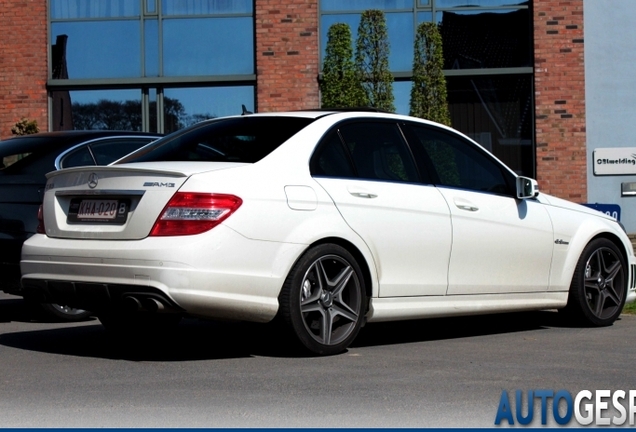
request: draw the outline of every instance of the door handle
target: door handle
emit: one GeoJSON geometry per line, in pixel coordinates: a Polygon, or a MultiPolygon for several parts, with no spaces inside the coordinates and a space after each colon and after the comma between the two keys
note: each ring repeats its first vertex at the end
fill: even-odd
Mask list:
{"type": "Polygon", "coordinates": [[[457,206],[456,207],[462,210],[473,212],[475,212],[479,210],[479,208],[469,201],[461,198],[455,198],[453,203],[457,206]]]}
{"type": "Polygon", "coordinates": [[[349,193],[353,196],[354,196],[362,198],[366,198],[370,199],[375,198],[379,195],[373,193],[357,191],[349,191],[349,193]]]}
{"type": "Polygon", "coordinates": [[[460,204],[456,204],[456,206],[460,209],[473,212],[480,210],[478,208],[470,205],[460,204]]]}

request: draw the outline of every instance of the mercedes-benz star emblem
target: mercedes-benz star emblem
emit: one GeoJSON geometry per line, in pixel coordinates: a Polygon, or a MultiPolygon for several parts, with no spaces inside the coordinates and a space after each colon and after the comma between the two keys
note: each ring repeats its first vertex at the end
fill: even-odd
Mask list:
{"type": "Polygon", "coordinates": [[[93,189],[97,186],[98,182],[98,177],[96,173],[92,173],[89,175],[88,182],[88,186],[92,189],[93,189]]]}

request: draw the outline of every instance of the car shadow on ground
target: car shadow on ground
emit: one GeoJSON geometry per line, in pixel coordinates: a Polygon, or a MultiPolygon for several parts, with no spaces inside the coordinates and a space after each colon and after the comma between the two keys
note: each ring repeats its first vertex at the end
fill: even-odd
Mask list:
{"type": "MultiPolygon", "coordinates": [[[[307,357],[305,353],[292,343],[280,323],[263,324],[207,321],[187,318],[172,330],[159,334],[111,334],[96,320],[82,323],[56,324],[55,328],[38,329],[26,331],[0,333],[0,345],[20,349],[74,356],[141,361],[183,361],[254,357],[258,356],[275,357],[307,357]]],[[[424,343],[430,341],[506,333],[543,330],[552,327],[566,327],[556,311],[543,311],[464,317],[442,318],[366,324],[350,349],[409,343],[424,343]]],[[[0,322],[33,322],[29,309],[18,300],[2,299],[0,303],[0,322]]]]}
{"type": "MultiPolygon", "coordinates": [[[[36,304],[31,304],[27,302],[21,297],[4,294],[0,292],[0,323],[9,322],[25,322],[54,323],[65,322],[62,320],[54,317],[46,312],[36,304]]],[[[91,321],[95,318],[89,318],[85,321],[91,321]]]]}

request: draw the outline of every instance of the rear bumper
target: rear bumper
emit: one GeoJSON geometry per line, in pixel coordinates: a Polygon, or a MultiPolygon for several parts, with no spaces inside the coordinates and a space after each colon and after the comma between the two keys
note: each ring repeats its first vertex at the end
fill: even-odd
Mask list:
{"type": "Polygon", "coordinates": [[[250,240],[222,225],[203,235],[176,237],[154,237],[136,241],[75,240],[49,238],[43,235],[37,235],[28,240],[23,247],[21,265],[24,296],[95,311],[122,306],[128,297],[153,298],[175,310],[194,316],[264,322],[271,320],[277,313],[279,292],[291,266],[304,249],[304,245],[250,240]]]}

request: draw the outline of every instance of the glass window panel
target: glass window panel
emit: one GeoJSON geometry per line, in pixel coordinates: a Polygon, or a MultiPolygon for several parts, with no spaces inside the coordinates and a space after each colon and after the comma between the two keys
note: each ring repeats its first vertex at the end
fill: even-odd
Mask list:
{"type": "Polygon", "coordinates": [[[91,149],[98,165],[106,165],[111,163],[142,147],[155,139],[141,138],[116,138],[114,139],[102,140],[90,144],[91,149]]]}
{"type": "Polygon", "coordinates": [[[141,76],[140,45],[140,26],[139,21],[83,21],[81,22],[60,22],[52,23],[52,40],[55,41],[58,35],[68,35],[66,50],[66,60],[69,79],[99,78],[114,78],[137,77],[141,76]]]}
{"type": "Polygon", "coordinates": [[[158,19],[144,20],[144,50],[145,55],[144,60],[145,65],[144,72],[144,76],[149,77],[159,77],[159,49],[158,42],[159,44],[158,27],[158,19]]]}
{"type": "Polygon", "coordinates": [[[519,175],[534,177],[533,150],[533,104],[531,75],[514,76],[464,77],[447,77],[448,97],[452,126],[466,134],[492,152],[519,175]]]}
{"type": "Polygon", "coordinates": [[[85,145],[69,153],[61,160],[60,164],[61,168],[67,168],[80,166],[95,165],[95,162],[88,149],[86,145],[85,145]]]}
{"type": "Polygon", "coordinates": [[[50,9],[51,19],[71,19],[94,18],[109,18],[132,17],[140,15],[140,5],[139,1],[122,0],[50,0],[50,9]]]}
{"type": "Polygon", "coordinates": [[[387,13],[386,18],[389,36],[390,48],[389,63],[391,71],[411,71],[413,63],[414,40],[413,15],[410,13],[387,13]]]}
{"type": "Polygon", "coordinates": [[[164,15],[196,15],[219,14],[252,13],[253,9],[252,0],[164,0],[162,2],[162,11],[164,15]]]}
{"type": "MultiPolygon", "coordinates": [[[[434,13],[426,11],[428,12],[418,12],[417,15],[418,24],[424,22],[432,22],[433,20],[433,14],[434,13]]],[[[444,13],[439,11],[435,13],[435,23],[440,24],[442,20],[443,14],[444,13]]]]}
{"type": "Polygon", "coordinates": [[[320,176],[340,178],[355,178],[356,175],[348,155],[337,133],[333,132],[321,143],[317,151],[312,157],[310,164],[310,168],[312,176],[320,176]]]}
{"type": "Polygon", "coordinates": [[[441,185],[497,194],[512,194],[512,176],[505,174],[502,166],[473,144],[445,131],[430,127],[411,124],[408,126],[414,133],[415,140],[412,144],[419,146],[417,154],[426,156],[431,163],[433,170],[434,183],[441,185]]]}
{"type": "Polygon", "coordinates": [[[512,11],[490,10],[443,12],[443,16],[440,29],[443,43],[444,69],[468,69],[518,67],[527,67],[532,65],[532,54],[531,21],[528,9],[512,11]]]}
{"type": "Polygon", "coordinates": [[[149,132],[160,132],[158,124],[157,94],[157,89],[151,88],[148,92],[148,96],[149,106],[148,110],[149,124],[149,132]]]}
{"type": "Polygon", "coordinates": [[[355,42],[357,35],[357,31],[360,21],[360,14],[341,14],[339,15],[323,15],[321,18],[321,60],[323,60],[326,53],[326,49],[328,30],[333,24],[340,23],[344,23],[348,25],[351,31],[352,37],[351,46],[355,52],[355,42]]]}
{"type": "Polygon", "coordinates": [[[397,81],[393,83],[394,105],[398,114],[408,115],[410,111],[410,94],[412,86],[412,81],[397,81]]]}
{"type": "Polygon", "coordinates": [[[413,0],[349,0],[345,1],[339,0],[321,0],[321,11],[336,11],[359,10],[361,11],[371,9],[387,10],[404,9],[413,9],[413,0]]]}
{"type": "Polygon", "coordinates": [[[150,14],[156,14],[157,12],[157,3],[156,5],[157,0],[146,0],[146,12],[150,14]]]}
{"type": "Polygon", "coordinates": [[[227,74],[250,74],[254,72],[253,22],[252,18],[247,17],[241,18],[173,19],[163,21],[163,48],[164,76],[222,75],[227,74]]]}
{"type": "Polygon", "coordinates": [[[229,86],[227,87],[192,88],[168,88],[164,90],[164,124],[165,132],[169,133],[206,119],[238,114],[242,114],[242,104],[249,111],[254,112],[254,86],[229,86]]]}
{"type": "Polygon", "coordinates": [[[528,5],[528,0],[435,0],[435,4],[437,8],[454,7],[462,7],[469,6],[473,7],[477,6],[486,7],[507,6],[518,5],[528,5]]]}
{"type": "Polygon", "coordinates": [[[73,129],[100,130],[119,130],[138,131],[142,130],[141,90],[94,90],[90,91],[69,91],[72,105],[72,113],[73,129]]]}
{"type": "Polygon", "coordinates": [[[360,122],[343,125],[339,127],[340,132],[346,146],[350,152],[358,177],[364,179],[398,182],[418,182],[418,177],[414,162],[408,149],[396,124],[392,123],[366,122],[360,122]]]}
{"type": "MultiPolygon", "coordinates": [[[[385,14],[388,30],[390,47],[389,60],[389,66],[392,71],[410,71],[412,67],[414,35],[413,22],[413,15],[410,13],[390,13],[385,14]]],[[[357,36],[358,27],[360,23],[360,14],[342,14],[338,15],[322,15],[321,36],[322,58],[323,60],[326,51],[327,35],[330,26],[336,23],[345,23],[349,25],[352,35],[352,47],[355,54],[355,47],[357,36]]]]}

